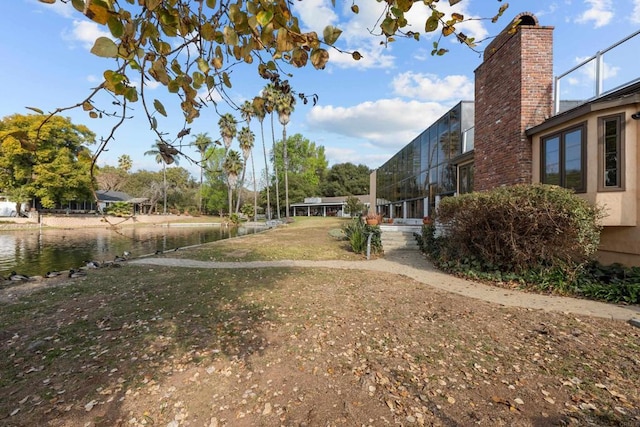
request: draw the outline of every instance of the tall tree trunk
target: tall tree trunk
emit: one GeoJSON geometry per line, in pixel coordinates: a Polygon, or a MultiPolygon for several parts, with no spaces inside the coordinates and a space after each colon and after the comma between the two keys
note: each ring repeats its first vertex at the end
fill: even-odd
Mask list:
{"type": "Polygon", "coordinates": [[[255,169],[255,165],[254,161],[253,150],[251,154],[252,174],[253,179],[254,201],[254,222],[257,222],[257,187],[255,169]]]}
{"type": "Polygon", "coordinates": [[[288,223],[289,217],[289,197],[288,176],[288,167],[289,169],[288,160],[288,155],[286,135],[286,125],[283,125],[283,156],[285,183],[285,201],[286,209],[285,216],[288,223]]]}
{"type": "Polygon", "coordinates": [[[246,169],[246,161],[247,159],[245,157],[244,161],[245,167],[243,167],[242,176],[240,180],[236,186],[236,190],[237,196],[235,212],[237,215],[239,212],[240,203],[241,195],[241,190],[244,186],[245,177],[246,169]]]}
{"type": "Polygon", "coordinates": [[[164,201],[163,214],[167,215],[167,192],[166,173],[166,165],[163,161],[163,191],[164,201]]]}
{"type": "Polygon", "coordinates": [[[204,157],[203,153],[201,153],[200,174],[199,198],[199,212],[202,216],[203,212],[202,207],[203,198],[202,194],[203,182],[203,167],[204,157]]]}
{"type": "Polygon", "coordinates": [[[270,191],[269,168],[266,147],[264,136],[263,121],[260,121],[261,133],[262,140],[263,150],[265,165],[266,191],[267,197],[267,208],[266,217],[268,220],[272,219],[271,211],[270,198],[270,191]]]}
{"type": "Polygon", "coordinates": [[[232,187],[228,182],[228,199],[229,215],[229,219],[231,216],[233,206],[232,197],[232,187]]]}
{"type": "Polygon", "coordinates": [[[277,219],[281,219],[280,211],[279,188],[279,182],[277,164],[276,159],[275,140],[275,136],[273,120],[273,113],[271,113],[271,127],[272,133],[273,149],[274,163],[273,161],[275,180],[276,199],[277,211],[277,219]]]}

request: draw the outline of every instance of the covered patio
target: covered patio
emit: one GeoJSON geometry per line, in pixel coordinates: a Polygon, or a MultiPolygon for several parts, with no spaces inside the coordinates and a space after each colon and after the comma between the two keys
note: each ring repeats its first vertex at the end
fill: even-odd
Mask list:
{"type": "MultiPolygon", "coordinates": [[[[345,213],[346,199],[350,196],[340,196],[336,197],[315,197],[305,198],[303,203],[290,204],[293,216],[326,216],[349,217],[352,215],[345,213]]],[[[356,197],[366,206],[367,210],[369,206],[369,195],[360,195],[356,197]]]]}

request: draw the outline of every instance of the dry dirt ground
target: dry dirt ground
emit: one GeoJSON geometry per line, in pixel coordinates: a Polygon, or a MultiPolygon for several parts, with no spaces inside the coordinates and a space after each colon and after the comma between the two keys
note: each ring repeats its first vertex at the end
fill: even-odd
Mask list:
{"type": "Polygon", "coordinates": [[[152,264],[152,260],[98,272],[67,286],[47,286],[41,305],[23,296],[4,299],[2,310],[11,310],[11,317],[1,317],[0,425],[9,426],[397,426],[469,426],[640,425],[640,330],[623,321],[525,306],[529,294],[497,289],[495,295],[515,295],[516,306],[484,301],[446,290],[455,283],[434,271],[433,287],[406,274],[408,266],[384,267],[389,271],[370,271],[325,265],[211,269],[207,264],[189,264],[187,252],[179,259],[152,264]]]}

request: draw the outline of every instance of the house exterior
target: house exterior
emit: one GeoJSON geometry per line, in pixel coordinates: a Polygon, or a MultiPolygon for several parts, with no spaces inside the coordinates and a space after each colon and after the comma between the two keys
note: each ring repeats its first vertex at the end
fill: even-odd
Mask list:
{"type": "MultiPolygon", "coordinates": [[[[378,212],[389,218],[406,219],[420,219],[434,211],[436,205],[440,198],[454,195],[458,190],[456,175],[456,165],[451,160],[459,158],[461,154],[469,152],[474,146],[473,128],[474,114],[474,102],[463,100],[443,115],[372,174],[370,183],[371,195],[378,212]]],[[[465,180],[463,184],[462,192],[466,191],[465,180]]]]}
{"type": "Polygon", "coordinates": [[[640,265],[640,220],[638,208],[640,177],[637,172],[640,161],[638,146],[640,139],[640,82],[636,82],[557,115],[525,131],[531,141],[533,155],[532,164],[532,180],[571,188],[593,203],[604,208],[605,212],[598,258],[604,263],[618,262],[629,265],[640,265]]]}
{"type": "MultiPolygon", "coordinates": [[[[346,203],[348,196],[338,196],[336,197],[315,197],[305,198],[303,203],[296,203],[289,205],[294,216],[330,216],[349,217],[350,215],[345,212],[346,203]]],[[[370,195],[358,195],[356,196],[365,207],[367,210],[369,207],[370,199],[370,195]]]]}
{"type": "Polygon", "coordinates": [[[125,202],[131,204],[133,213],[148,213],[149,209],[148,202],[149,204],[149,198],[133,198],[126,193],[118,191],[106,190],[96,190],[97,204],[97,211],[102,212],[111,205],[118,202],[125,202]]]}
{"type": "Polygon", "coordinates": [[[484,191],[500,186],[524,183],[547,183],[573,189],[576,193],[605,209],[604,227],[598,256],[603,263],[618,262],[629,265],[640,265],[640,219],[637,205],[640,194],[640,177],[636,171],[640,162],[640,154],[637,148],[640,141],[640,79],[583,101],[561,103],[557,89],[554,97],[553,54],[553,27],[541,26],[534,14],[522,13],[486,47],[481,63],[475,71],[475,100],[472,104],[473,120],[460,128],[462,144],[458,147],[439,131],[436,144],[445,161],[438,161],[437,173],[422,175],[426,170],[421,162],[418,175],[414,159],[424,157],[429,146],[419,143],[419,152],[415,154],[416,140],[412,141],[388,162],[372,174],[372,192],[377,210],[383,212],[391,206],[393,215],[408,218],[418,218],[432,213],[440,198],[470,191],[484,191]],[[451,150],[442,150],[449,142],[451,150]]]}

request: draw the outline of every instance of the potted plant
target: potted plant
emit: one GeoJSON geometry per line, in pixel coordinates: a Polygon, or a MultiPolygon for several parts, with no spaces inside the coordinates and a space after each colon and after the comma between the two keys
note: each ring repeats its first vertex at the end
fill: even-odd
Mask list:
{"type": "Polygon", "coordinates": [[[425,225],[429,225],[433,224],[433,220],[430,216],[427,216],[423,217],[423,224],[425,225]]]}
{"type": "Polygon", "coordinates": [[[374,212],[370,212],[366,215],[365,220],[367,225],[377,225],[378,223],[378,215],[374,212]]]}

